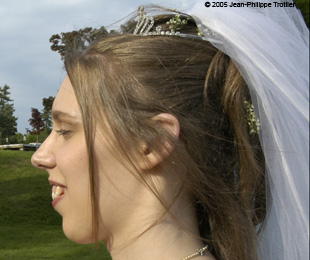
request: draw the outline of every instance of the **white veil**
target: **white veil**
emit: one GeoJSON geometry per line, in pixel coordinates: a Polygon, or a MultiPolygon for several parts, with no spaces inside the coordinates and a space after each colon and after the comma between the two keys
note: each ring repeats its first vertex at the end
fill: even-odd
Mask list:
{"type": "MultiPolygon", "coordinates": [[[[293,7],[276,7],[274,2],[261,0],[260,3],[270,3],[272,7],[263,8],[255,7],[212,7],[212,1],[210,1],[211,6],[207,8],[204,1],[199,0],[188,14],[194,17],[199,27],[209,41],[233,59],[246,81],[249,87],[256,114],[260,118],[261,128],[259,135],[266,159],[268,215],[265,224],[259,238],[258,249],[259,259],[270,260],[284,260],[309,259],[309,32],[299,11],[293,7]]],[[[233,3],[247,3],[239,0],[233,3]]],[[[285,2],[293,4],[291,0],[285,2]]]]}

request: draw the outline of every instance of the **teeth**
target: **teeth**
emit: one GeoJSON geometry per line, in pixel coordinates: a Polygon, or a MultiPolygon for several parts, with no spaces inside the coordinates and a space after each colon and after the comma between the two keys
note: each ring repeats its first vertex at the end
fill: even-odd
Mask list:
{"type": "Polygon", "coordinates": [[[57,198],[63,193],[63,189],[59,186],[57,186],[54,190],[54,187],[52,193],[52,198],[53,200],[57,198]],[[55,193],[54,191],[55,190],[55,193]]]}
{"type": "Polygon", "coordinates": [[[57,186],[56,189],[56,195],[58,195],[62,194],[63,191],[61,187],[57,186]]]}

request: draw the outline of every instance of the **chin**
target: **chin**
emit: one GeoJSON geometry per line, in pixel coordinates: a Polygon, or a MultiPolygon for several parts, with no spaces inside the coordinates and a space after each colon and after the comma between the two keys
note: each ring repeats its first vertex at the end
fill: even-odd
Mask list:
{"type": "Polygon", "coordinates": [[[90,244],[94,242],[94,240],[92,236],[92,229],[90,224],[89,226],[91,227],[82,227],[79,225],[75,225],[72,223],[66,223],[64,220],[63,222],[63,229],[64,233],[68,239],[76,243],[81,244],[90,244]]]}

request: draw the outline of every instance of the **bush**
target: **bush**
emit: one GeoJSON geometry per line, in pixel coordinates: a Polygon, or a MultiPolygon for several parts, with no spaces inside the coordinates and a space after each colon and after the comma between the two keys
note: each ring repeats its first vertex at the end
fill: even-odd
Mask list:
{"type": "Polygon", "coordinates": [[[24,139],[24,135],[20,133],[17,133],[16,136],[17,141],[16,139],[17,142],[16,143],[20,144],[25,142],[24,139]]]}
{"type": "Polygon", "coordinates": [[[26,138],[26,144],[33,143],[37,142],[37,136],[35,135],[29,134],[26,138]]]}
{"type": "Polygon", "coordinates": [[[42,131],[41,132],[38,139],[39,141],[39,143],[43,143],[48,136],[51,132],[52,131],[48,128],[46,128],[42,131]]]}
{"type": "Polygon", "coordinates": [[[7,138],[2,137],[1,139],[0,137],[0,145],[13,144],[20,144],[24,143],[24,135],[20,133],[15,134],[17,135],[9,136],[7,141],[7,138]]]}
{"type": "Polygon", "coordinates": [[[18,143],[17,138],[17,136],[15,135],[13,136],[11,136],[7,139],[9,139],[9,144],[17,144],[18,143]]]}

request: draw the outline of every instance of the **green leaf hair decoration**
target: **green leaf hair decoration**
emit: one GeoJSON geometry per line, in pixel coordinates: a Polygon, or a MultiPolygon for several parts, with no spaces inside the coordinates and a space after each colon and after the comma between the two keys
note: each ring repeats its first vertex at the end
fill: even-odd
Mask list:
{"type": "Polygon", "coordinates": [[[249,133],[250,135],[254,134],[258,134],[259,133],[260,123],[259,119],[255,117],[254,107],[252,103],[250,101],[244,100],[244,103],[246,111],[246,117],[249,129],[249,133]]]}

